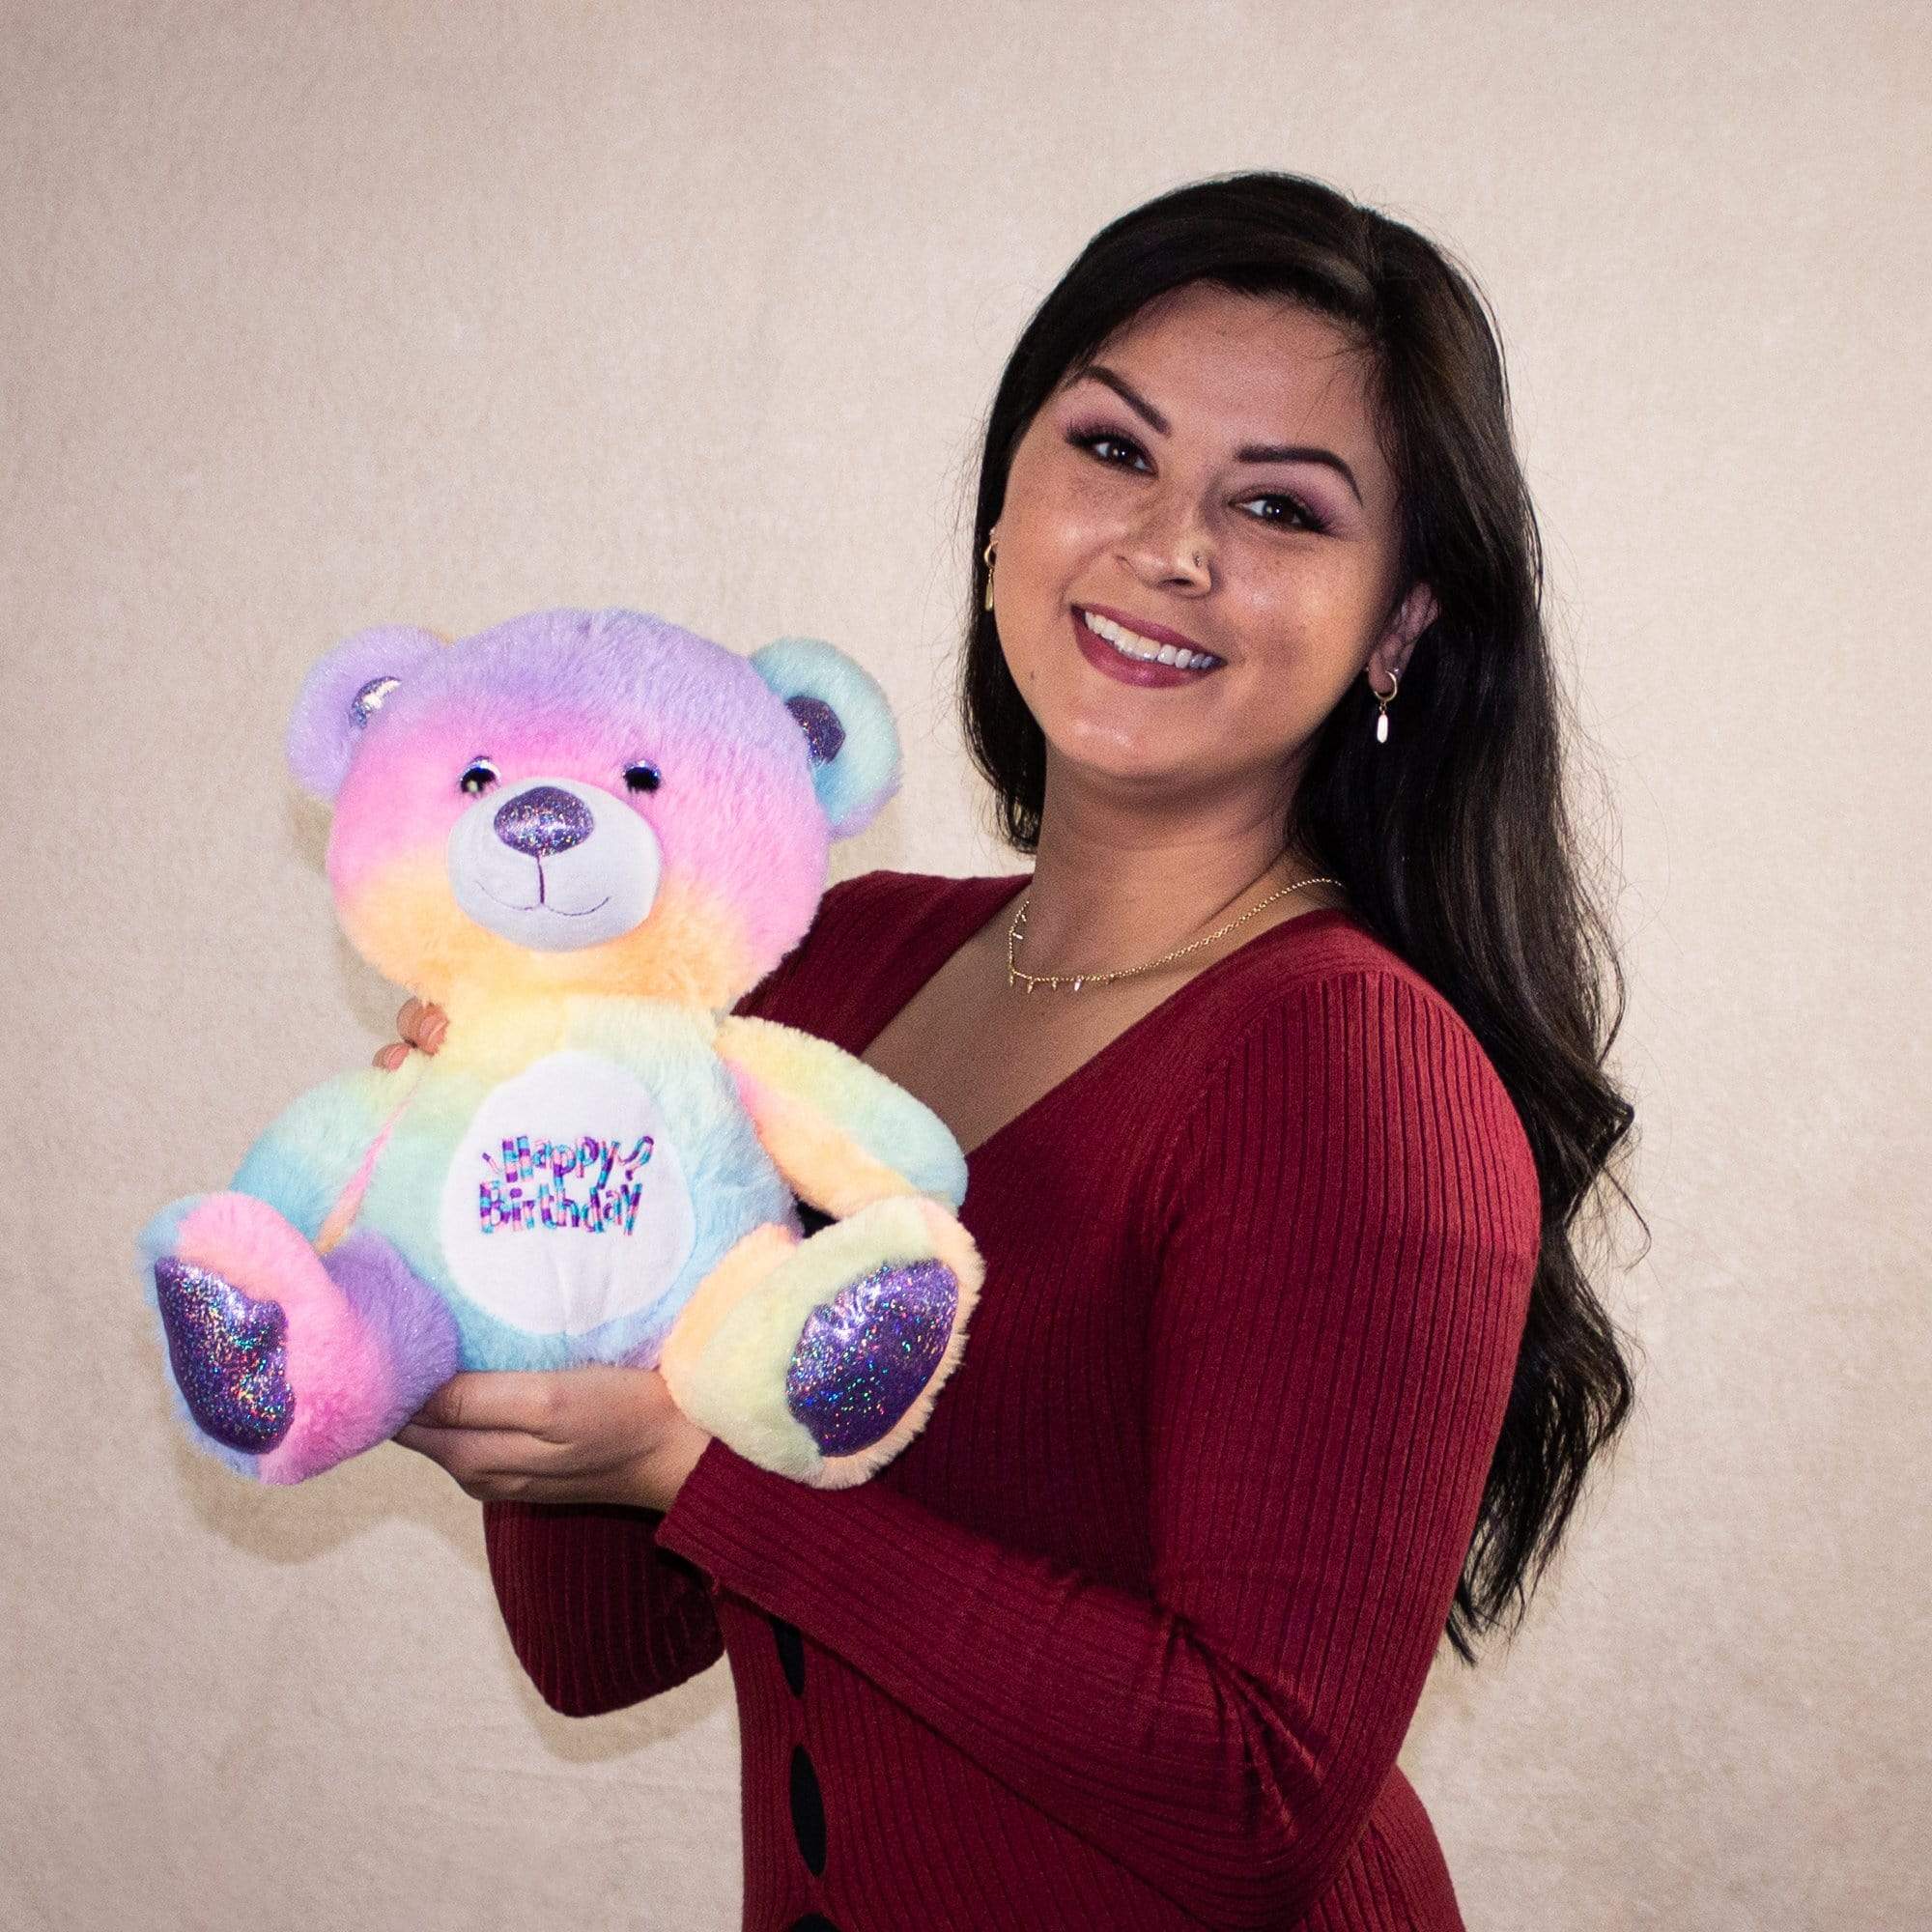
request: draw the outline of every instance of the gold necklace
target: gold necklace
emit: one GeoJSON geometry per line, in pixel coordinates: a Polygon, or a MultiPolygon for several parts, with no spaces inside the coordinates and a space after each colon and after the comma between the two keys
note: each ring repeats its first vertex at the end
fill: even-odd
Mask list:
{"type": "Polygon", "coordinates": [[[1325,883],[1341,887],[1341,880],[1316,876],[1281,887],[1214,932],[1139,966],[1103,973],[1085,973],[1078,975],[1030,975],[1014,964],[1014,952],[1031,895],[1030,891],[1023,896],[1008,933],[1007,959],[1009,987],[1023,980],[1030,994],[1037,984],[1058,986],[1068,980],[1076,993],[1085,984],[1098,984],[1145,973],[1205,946],[1221,937],[1286,894],[1312,885],[1325,883]]]}

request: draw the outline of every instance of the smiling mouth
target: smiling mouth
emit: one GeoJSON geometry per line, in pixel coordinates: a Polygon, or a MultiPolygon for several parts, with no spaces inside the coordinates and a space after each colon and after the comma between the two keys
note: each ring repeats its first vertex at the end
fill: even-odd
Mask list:
{"type": "Polygon", "coordinates": [[[1141,663],[1157,663],[1182,669],[1204,670],[1220,667],[1226,661],[1212,654],[1164,643],[1141,635],[1122,624],[1082,607],[1074,607],[1076,618],[1090,631],[1122,656],[1141,663]]]}
{"type": "Polygon", "coordinates": [[[586,917],[599,910],[610,901],[609,894],[590,907],[575,911],[558,908],[542,899],[531,904],[522,905],[503,900],[479,881],[480,889],[497,903],[506,908],[523,912],[542,910],[559,917],[572,918],[586,917]]]}

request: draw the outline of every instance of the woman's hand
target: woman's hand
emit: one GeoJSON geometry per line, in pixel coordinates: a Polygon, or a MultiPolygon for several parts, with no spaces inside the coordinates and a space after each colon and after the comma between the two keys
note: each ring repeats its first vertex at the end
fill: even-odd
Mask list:
{"type": "Polygon", "coordinates": [[[402,1038],[378,1050],[372,1063],[381,1069],[394,1071],[405,1064],[412,1048],[433,1057],[442,1042],[447,1031],[447,1019],[441,1009],[412,996],[398,1013],[397,1027],[402,1038]]]}
{"type": "Polygon", "coordinates": [[[393,1438],[443,1466],[468,1494],[479,1500],[617,1504],[668,1512],[711,1436],[677,1409],[658,1371],[619,1366],[588,1366],[554,1372],[465,1372],[452,1377],[393,1438]]]}

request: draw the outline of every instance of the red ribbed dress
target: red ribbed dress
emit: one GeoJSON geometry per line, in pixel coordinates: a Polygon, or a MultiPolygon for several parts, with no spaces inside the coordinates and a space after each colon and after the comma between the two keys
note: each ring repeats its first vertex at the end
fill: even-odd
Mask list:
{"type": "MultiPolygon", "coordinates": [[[[1443,1633],[1512,1380],[1540,1238],[1539,1180],[1521,1125],[1492,1064],[1449,1003],[1343,910],[1312,910],[1226,952],[971,1154],[963,1217],[987,1264],[964,1355],[922,1435],[866,1486],[821,1492],[762,1470],[714,1440],[668,1512],[487,1503],[490,1567],[515,1650],[549,1703],[582,1716],[648,1699],[727,1656],[741,1720],[746,1932],[1151,1932],[1206,1926],[1447,1932],[1463,1921],[1430,1820],[1395,1760],[1443,1633]]],[[[878,870],[833,887],[809,936],[739,1007],[862,1051],[951,954],[1024,888],[1027,874],[960,879],[878,870]]]]}

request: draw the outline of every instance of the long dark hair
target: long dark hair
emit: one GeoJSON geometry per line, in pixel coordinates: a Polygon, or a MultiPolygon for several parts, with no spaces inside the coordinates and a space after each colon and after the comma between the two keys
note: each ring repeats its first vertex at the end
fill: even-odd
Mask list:
{"type": "Polygon", "coordinates": [[[1469,276],[1417,232],[1305,177],[1252,171],[1184,185],[1121,216],[1094,238],[1028,322],[1001,379],[982,440],[961,700],[971,756],[995,790],[999,832],[1015,850],[1037,851],[1045,779],[1045,740],[1008,670],[984,599],[986,548],[1016,444],[1044,400],[1151,299],[1190,282],[1291,299],[1335,323],[1368,353],[1372,404],[1402,503],[1400,560],[1390,615],[1418,579],[1434,588],[1439,613],[1417,639],[1388,744],[1376,743],[1370,682],[1359,677],[1318,730],[1282,830],[1282,846],[1347,883],[1352,915],[1445,995],[1470,1027],[1507,1086],[1537,1159],[1543,1209],[1542,1246],[1508,1406],[1446,1631],[1459,1657],[1472,1663],[1475,1637],[1500,1627],[1513,1636],[1578,1500],[1590,1462],[1622,1428],[1634,1395],[1618,1331],[1584,1272],[1579,1216],[1603,1179],[1634,1207],[1607,1163],[1633,1130],[1634,1110],[1604,1067],[1624,1015],[1625,982],[1605,922],[1584,887],[1564,793],[1564,739],[1574,726],[1554,670],[1543,617],[1543,559],[1537,523],[1513,441],[1504,356],[1487,306],[1469,276]]]}

